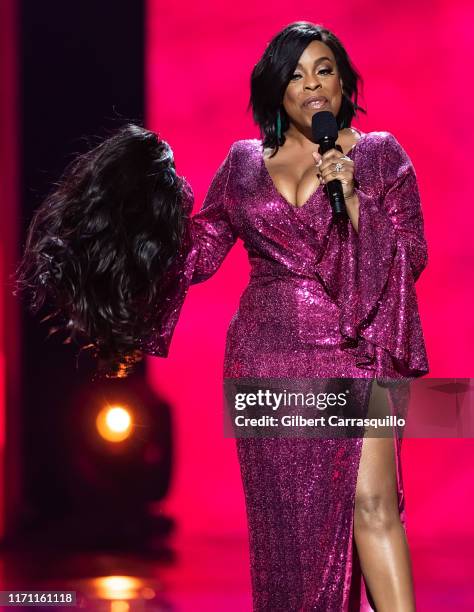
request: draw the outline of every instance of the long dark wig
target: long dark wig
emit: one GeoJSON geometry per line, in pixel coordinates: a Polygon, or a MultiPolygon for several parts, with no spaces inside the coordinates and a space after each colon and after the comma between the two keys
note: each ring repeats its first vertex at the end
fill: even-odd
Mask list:
{"type": "Polygon", "coordinates": [[[82,349],[90,349],[98,360],[96,375],[110,377],[126,377],[144,354],[138,347],[138,339],[145,338],[151,331],[153,323],[153,307],[160,299],[166,274],[172,267],[180,250],[184,247],[187,234],[187,210],[182,206],[187,192],[185,180],[176,174],[173,153],[168,143],[152,132],[134,124],[127,124],[89,151],[74,158],[66,168],[53,190],[36,210],[29,226],[23,255],[16,272],[14,294],[22,293],[28,297],[28,307],[35,314],[44,306],[51,312],[42,321],[58,316],[58,324],[50,328],[49,335],[63,330],[70,334],[64,342],[81,341],[82,349]]]}
{"type": "Polygon", "coordinates": [[[305,21],[298,21],[289,24],[272,38],[251,74],[249,109],[251,108],[254,120],[260,129],[263,146],[274,149],[272,157],[277,153],[278,149],[285,141],[284,132],[289,128],[289,119],[282,105],[283,96],[301,55],[311,41],[317,40],[326,44],[333,52],[343,84],[343,96],[340,110],[336,118],[339,130],[350,126],[352,121],[358,111],[366,113],[365,109],[358,105],[359,87],[362,82],[362,78],[351,61],[343,45],[334,33],[320,25],[305,21]],[[277,114],[280,109],[282,139],[277,139],[276,122],[277,114]]]}

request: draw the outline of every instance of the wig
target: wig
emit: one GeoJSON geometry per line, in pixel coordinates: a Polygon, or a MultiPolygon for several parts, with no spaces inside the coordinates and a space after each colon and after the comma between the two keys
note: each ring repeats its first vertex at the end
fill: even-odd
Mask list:
{"type": "Polygon", "coordinates": [[[176,175],[172,150],[168,144],[154,133],[134,124],[128,124],[86,153],[77,156],[67,167],[52,191],[35,212],[28,229],[24,253],[16,272],[14,294],[23,293],[28,296],[28,307],[35,314],[43,305],[51,311],[42,321],[58,316],[59,324],[50,329],[49,336],[61,330],[70,333],[65,343],[78,340],[90,342],[80,349],[91,349],[98,360],[98,373],[110,377],[125,377],[144,354],[138,348],[138,339],[146,337],[152,328],[154,307],[164,293],[166,274],[171,272],[178,253],[185,247],[188,225],[186,221],[188,210],[182,203],[187,193],[185,180],[176,175]]]}
{"type": "Polygon", "coordinates": [[[263,146],[274,149],[272,157],[277,153],[278,149],[285,141],[284,132],[289,128],[289,119],[282,105],[283,96],[301,55],[311,41],[317,40],[326,44],[333,52],[343,84],[343,97],[340,110],[336,118],[339,130],[350,126],[357,111],[367,112],[358,105],[359,85],[363,80],[351,62],[345,48],[337,37],[329,30],[319,25],[304,21],[292,22],[273,37],[267,46],[261,58],[252,71],[250,86],[251,92],[248,109],[252,109],[253,119],[260,129],[263,146]],[[278,141],[276,129],[276,118],[280,110],[282,136],[278,141]]]}

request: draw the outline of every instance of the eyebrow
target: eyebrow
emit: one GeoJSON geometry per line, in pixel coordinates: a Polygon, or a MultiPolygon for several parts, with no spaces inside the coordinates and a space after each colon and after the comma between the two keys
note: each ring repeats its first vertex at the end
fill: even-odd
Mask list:
{"type": "MultiPolygon", "coordinates": [[[[319,63],[324,60],[328,60],[328,61],[332,62],[334,61],[330,58],[326,56],[324,56],[315,60],[313,65],[315,65],[319,63]]],[[[297,67],[302,67],[302,64],[298,62],[297,67]]]]}

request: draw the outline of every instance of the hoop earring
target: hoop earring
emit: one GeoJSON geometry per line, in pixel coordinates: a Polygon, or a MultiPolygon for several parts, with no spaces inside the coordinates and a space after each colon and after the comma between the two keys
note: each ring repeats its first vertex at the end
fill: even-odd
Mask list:
{"type": "Polygon", "coordinates": [[[278,143],[280,142],[281,138],[281,118],[280,109],[278,109],[276,119],[276,131],[278,143]]]}

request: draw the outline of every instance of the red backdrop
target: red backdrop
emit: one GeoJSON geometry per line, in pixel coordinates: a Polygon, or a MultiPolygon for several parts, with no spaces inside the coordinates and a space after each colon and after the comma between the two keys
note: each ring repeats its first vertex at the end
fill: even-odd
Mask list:
{"type": "MultiPolygon", "coordinates": [[[[242,0],[237,3],[206,2],[204,7],[194,2],[169,3],[162,0],[149,0],[147,26],[147,124],[170,143],[175,153],[178,172],[188,178],[196,194],[195,211],[199,210],[213,175],[234,140],[260,136],[247,109],[250,73],[271,37],[289,22],[305,19],[327,26],[341,38],[365,82],[363,103],[369,114],[353,124],[365,131],[388,130],[396,136],[411,157],[417,172],[423,204],[430,261],[417,286],[432,376],[471,376],[472,368],[471,348],[473,339],[472,292],[472,188],[469,183],[469,158],[473,129],[470,116],[473,85],[467,71],[467,58],[472,56],[473,6],[461,1],[409,2],[387,5],[372,0],[321,5],[303,0],[294,8],[287,2],[258,3],[242,0]]],[[[248,279],[247,257],[239,241],[214,277],[191,288],[182,311],[167,359],[150,359],[149,375],[153,385],[173,402],[177,442],[176,473],[168,505],[186,532],[242,534],[246,531],[244,504],[234,440],[222,439],[222,367],[226,329],[248,279]]],[[[410,536],[426,542],[433,538],[464,542],[474,535],[474,528],[467,508],[472,505],[471,467],[474,457],[471,440],[404,440],[403,457],[410,536]],[[455,521],[448,510],[456,507],[455,521]]]]}

